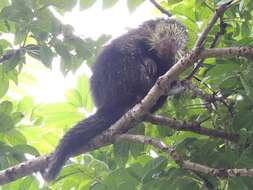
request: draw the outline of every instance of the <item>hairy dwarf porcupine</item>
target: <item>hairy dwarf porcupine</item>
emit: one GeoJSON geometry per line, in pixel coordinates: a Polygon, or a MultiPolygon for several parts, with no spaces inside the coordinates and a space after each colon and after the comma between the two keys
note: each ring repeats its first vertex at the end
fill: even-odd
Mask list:
{"type": "MultiPolygon", "coordinates": [[[[143,98],[154,84],[159,76],[163,75],[175,62],[176,57],[185,49],[187,42],[187,33],[185,27],[179,22],[173,19],[158,19],[148,21],[143,24],[137,29],[133,29],[127,33],[113,40],[109,45],[105,46],[98,56],[92,70],[93,74],[90,81],[92,94],[95,103],[97,107],[97,112],[93,115],[85,119],[80,122],[66,133],[55,150],[50,159],[49,164],[43,175],[47,181],[53,180],[59,172],[67,159],[75,154],[80,147],[109,127],[115,122],[127,111],[143,98]]],[[[166,98],[165,96],[159,99],[157,103],[150,111],[154,113],[164,102],[166,98]]]]}

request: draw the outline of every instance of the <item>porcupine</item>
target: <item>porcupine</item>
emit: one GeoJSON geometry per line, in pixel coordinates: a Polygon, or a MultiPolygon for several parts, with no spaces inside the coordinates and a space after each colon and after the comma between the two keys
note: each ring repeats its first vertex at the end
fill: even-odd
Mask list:
{"type": "MultiPolygon", "coordinates": [[[[158,19],[144,22],[139,28],[133,29],[127,33],[113,40],[109,45],[105,46],[98,56],[92,69],[93,74],[90,80],[92,96],[96,106],[97,110],[95,114],[81,121],[68,131],[63,137],[49,160],[49,164],[43,175],[47,181],[53,180],[57,175],[68,158],[70,158],[79,148],[97,135],[100,134],[114,123],[126,112],[143,98],[154,84],[158,78],[171,68],[180,53],[185,49],[187,42],[187,33],[185,28],[179,21],[172,19],[158,19]]],[[[160,108],[167,98],[163,95],[149,112],[153,112],[160,108]]]]}

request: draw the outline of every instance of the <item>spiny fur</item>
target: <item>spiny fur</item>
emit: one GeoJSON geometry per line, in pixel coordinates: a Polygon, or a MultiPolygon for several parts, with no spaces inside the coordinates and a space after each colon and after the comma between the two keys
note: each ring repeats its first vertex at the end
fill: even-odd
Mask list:
{"type": "Polygon", "coordinates": [[[148,22],[150,22],[149,20],[144,26],[149,32],[150,33],[149,42],[152,48],[156,47],[156,45],[160,43],[164,36],[171,38],[176,39],[177,42],[179,47],[178,48],[176,58],[178,59],[181,57],[185,50],[187,45],[188,39],[188,37],[186,29],[184,25],[183,25],[178,21],[174,19],[160,19],[156,21],[156,24],[154,29],[151,29],[148,22]]]}
{"type": "MultiPolygon", "coordinates": [[[[79,149],[83,145],[112,125],[115,122],[127,111],[142,99],[148,92],[155,83],[157,79],[171,68],[175,62],[177,54],[185,49],[187,42],[187,35],[185,27],[177,21],[173,19],[159,19],[147,21],[139,27],[130,31],[123,35],[115,39],[103,49],[97,57],[92,69],[93,73],[90,81],[92,96],[97,108],[97,112],[93,115],[81,121],[68,131],[61,140],[55,151],[50,159],[48,167],[45,171],[43,177],[48,181],[53,180],[57,175],[68,158],[74,155],[79,149]]],[[[153,112],[160,108],[166,100],[166,96],[162,96],[150,111],[153,112]]]]}

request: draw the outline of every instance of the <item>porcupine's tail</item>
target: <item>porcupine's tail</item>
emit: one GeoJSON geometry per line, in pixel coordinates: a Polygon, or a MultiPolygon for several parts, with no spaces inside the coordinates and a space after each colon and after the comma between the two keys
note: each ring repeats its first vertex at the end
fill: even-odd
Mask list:
{"type": "Polygon", "coordinates": [[[98,110],[95,114],[81,121],[68,131],[63,137],[60,142],[58,146],[55,150],[50,158],[48,166],[43,173],[43,177],[46,181],[50,181],[54,180],[67,160],[76,153],[80,147],[89,141],[94,137],[99,134],[101,134],[104,130],[108,128],[121,117],[124,113],[123,111],[119,110],[112,112],[102,110],[98,110]]]}

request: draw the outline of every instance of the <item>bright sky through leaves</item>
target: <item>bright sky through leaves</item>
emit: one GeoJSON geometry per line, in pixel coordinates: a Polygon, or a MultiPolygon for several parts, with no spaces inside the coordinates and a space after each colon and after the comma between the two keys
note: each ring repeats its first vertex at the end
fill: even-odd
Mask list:
{"type": "MultiPolygon", "coordinates": [[[[77,6],[72,12],[66,13],[63,18],[62,16],[57,14],[57,17],[65,24],[69,24],[73,26],[75,30],[75,34],[81,37],[90,37],[95,39],[104,34],[108,34],[113,36],[113,38],[118,36],[127,31],[127,29],[132,28],[137,26],[146,20],[153,18],[152,12],[154,8],[149,2],[145,2],[132,13],[129,13],[124,1],[119,1],[116,5],[109,9],[102,10],[101,2],[96,3],[95,5],[88,9],[84,11],[80,11],[77,6]]],[[[37,70],[41,71],[36,73],[32,72],[36,77],[39,83],[34,86],[29,85],[26,89],[27,91],[27,95],[30,95],[34,97],[36,101],[41,102],[54,102],[61,101],[65,99],[65,95],[64,94],[67,89],[74,87],[77,76],[83,73],[90,73],[87,70],[87,66],[83,65],[75,74],[69,73],[65,78],[59,70],[59,61],[55,58],[52,71],[45,72],[47,71],[44,68],[42,73],[41,68],[37,70]]]]}

